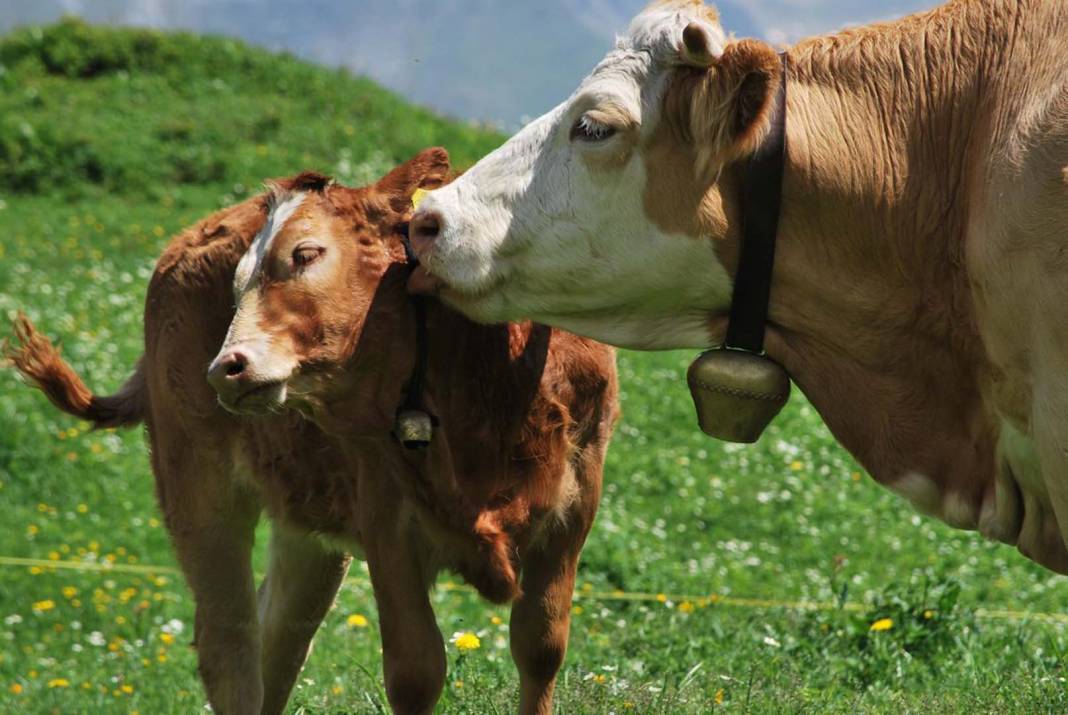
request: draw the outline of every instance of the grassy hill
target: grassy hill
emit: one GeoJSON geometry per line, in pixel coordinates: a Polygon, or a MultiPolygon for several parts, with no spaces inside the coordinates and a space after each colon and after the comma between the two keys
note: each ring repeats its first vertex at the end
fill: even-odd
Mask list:
{"type": "MultiPolygon", "coordinates": [[[[1062,664],[1068,641],[1063,621],[988,611],[1057,612],[1068,601],[1065,583],[1004,548],[922,518],[860,473],[802,398],[795,400],[759,446],[723,447],[698,434],[682,379],[689,355],[624,353],[620,360],[625,417],[610,454],[603,506],[584,557],[570,651],[559,689],[559,713],[856,712],[1059,712],[1068,707],[1062,664]]],[[[264,178],[315,167],[352,183],[366,182],[427,145],[445,145],[462,166],[499,143],[501,137],[422,112],[365,80],[215,38],[98,29],[67,22],[0,39],[0,316],[25,308],[44,331],[63,340],[68,357],[101,392],[118,386],[140,354],[142,300],[155,259],[170,234],[207,213],[256,190],[264,178]]],[[[137,433],[95,433],[58,415],[6,370],[0,374],[0,713],[191,713],[203,708],[190,643],[193,607],[158,519],[143,441],[137,433]]],[[[302,713],[378,713],[384,710],[374,603],[363,567],[358,565],[327,620],[293,700],[302,713]]],[[[449,647],[450,678],[441,710],[450,713],[512,712],[517,684],[507,651],[507,611],[486,607],[467,591],[444,581],[434,596],[443,633],[475,632],[482,648],[464,655],[449,647]]]]}

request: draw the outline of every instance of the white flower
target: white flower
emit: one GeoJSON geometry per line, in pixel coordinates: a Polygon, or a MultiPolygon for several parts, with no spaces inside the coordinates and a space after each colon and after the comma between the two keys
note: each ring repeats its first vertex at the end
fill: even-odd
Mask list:
{"type": "Polygon", "coordinates": [[[107,643],[106,639],[103,634],[99,631],[93,631],[88,636],[87,640],[91,645],[99,647],[103,647],[107,643]]]}
{"type": "Polygon", "coordinates": [[[7,625],[16,625],[22,623],[23,619],[20,615],[16,614],[12,614],[4,619],[4,623],[7,625]]]}
{"type": "Polygon", "coordinates": [[[766,636],[763,640],[763,644],[776,648],[781,647],[781,643],[774,638],[770,636],[766,636]]]}
{"type": "Polygon", "coordinates": [[[162,626],[161,625],[161,630],[172,635],[178,635],[184,630],[184,624],[179,619],[172,619],[162,626]]]}

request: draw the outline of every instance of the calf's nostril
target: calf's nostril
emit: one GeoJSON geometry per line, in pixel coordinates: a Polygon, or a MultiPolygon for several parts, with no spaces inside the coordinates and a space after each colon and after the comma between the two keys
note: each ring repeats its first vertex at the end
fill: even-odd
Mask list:
{"type": "Polygon", "coordinates": [[[248,366],[248,360],[247,356],[239,352],[235,352],[226,357],[223,362],[223,366],[225,371],[225,375],[229,378],[239,378],[244,374],[248,366]]]}

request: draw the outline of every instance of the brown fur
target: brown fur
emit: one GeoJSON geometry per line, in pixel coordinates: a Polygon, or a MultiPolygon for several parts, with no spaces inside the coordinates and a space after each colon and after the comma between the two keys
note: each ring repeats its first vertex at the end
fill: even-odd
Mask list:
{"type": "MultiPolygon", "coordinates": [[[[817,407],[835,435],[879,481],[906,493],[919,507],[958,527],[981,530],[1053,569],[1068,573],[1068,554],[1059,524],[1068,524],[1068,462],[1062,450],[1068,411],[1068,337],[1058,316],[1068,298],[1065,276],[1063,168],[1068,157],[1068,5],[1034,0],[956,0],[925,14],[803,42],[789,50],[788,161],[767,347],[817,407]]],[[[729,44],[718,64],[724,71],[679,68],[665,99],[663,123],[644,152],[650,178],[644,201],[650,217],[666,229],[716,238],[722,263],[733,272],[738,248],[737,159],[747,156],[768,130],[765,113],[738,110],[740,97],[756,108],[775,93],[772,48],[750,41],[729,44]],[[737,77],[767,76],[741,92],[737,77]],[[741,135],[731,118],[754,117],[741,135]]],[[[722,321],[716,319],[712,329],[721,339],[722,321]]]]}
{"type": "Polygon", "coordinates": [[[428,317],[430,352],[425,401],[440,422],[431,447],[422,454],[405,450],[389,435],[414,362],[414,320],[404,286],[408,272],[395,227],[405,219],[414,187],[440,185],[448,168],[447,155],[438,150],[425,153],[368,189],[349,189],[310,174],[275,183],[268,195],[225,209],[176,236],[161,257],[150,285],[145,314],[146,355],[120,399],[94,397],[46,339],[20,318],[13,362],[63,410],[104,425],[147,422],[160,505],[197,603],[196,635],[202,678],[217,713],[282,712],[316,628],[347,568],[347,557],[320,540],[358,545],[366,555],[379,606],[389,700],[397,713],[430,712],[444,680],[444,652],[426,593],[440,569],[460,573],[489,600],[513,603],[513,651],[521,674],[522,712],[550,713],[554,678],[566,648],[568,617],[578,555],[597,508],[605,447],[618,412],[613,352],[607,347],[534,324],[478,327],[442,306],[432,304],[428,317]],[[204,377],[233,317],[231,286],[236,265],[265,221],[269,201],[290,191],[309,191],[309,198],[276,240],[261,293],[263,327],[300,356],[300,374],[293,379],[293,402],[311,421],[291,412],[257,418],[238,418],[221,410],[204,377]],[[286,279],[285,259],[295,242],[313,234],[341,256],[334,291],[311,292],[286,279]],[[272,562],[256,604],[249,559],[253,531],[261,508],[273,519],[272,562]]]}

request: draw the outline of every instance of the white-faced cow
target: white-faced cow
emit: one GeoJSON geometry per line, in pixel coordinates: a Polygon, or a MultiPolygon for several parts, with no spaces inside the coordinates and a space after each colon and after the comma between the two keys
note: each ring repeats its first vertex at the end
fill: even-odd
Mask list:
{"type": "Polygon", "coordinates": [[[427,271],[412,282],[415,290],[439,289],[446,300],[480,321],[533,318],[622,346],[651,349],[721,345],[741,244],[739,174],[770,133],[778,89],[785,80],[787,153],[765,349],[809,397],[841,443],[881,482],[953,526],[979,530],[1053,569],[1068,573],[1068,169],[1068,3],[1048,0],[956,0],[925,14],[801,42],[781,56],[764,42],[727,39],[714,11],[697,0],[664,0],[650,6],[569,100],[533,123],[453,184],[430,195],[413,222],[413,241],[427,271]]]}
{"type": "Polygon", "coordinates": [[[618,411],[613,351],[602,345],[535,324],[482,327],[439,305],[427,305],[423,340],[405,288],[409,270],[399,231],[410,213],[413,190],[445,181],[449,160],[443,150],[428,150],[372,187],[351,190],[310,174],[275,183],[270,192],[224,210],[176,236],[160,259],[149,288],[145,314],[146,352],[133,378],[117,396],[96,397],[25,318],[18,323],[19,344],[7,352],[15,366],[65,411],[103,427],[147,423],[159,500],[181,564],[196,601],[195,643],[207,696],[218,714],[281,713],[317,630],[346,572],[349,552],[365,554],[378,606],[387,695],[395,713],[431,713],[444,683],[447,658],[427,592],[440,569],[455,570],[492,602],[512,603],[511,644],[521,681],[521,713],[550,714],[555,679],[566,649],[577,559],[597,508],[605,448],[618,411]],[[421,405],[440,420],[429,448],[410,452],[391,435],[399,406],[405,403],[420,363],[421,405]],[[274,520],[267,576],[256,595],[250,551],[261,509],[274,520]]]}

